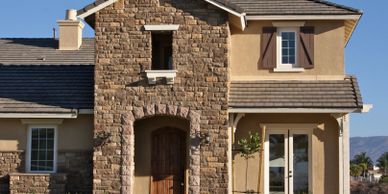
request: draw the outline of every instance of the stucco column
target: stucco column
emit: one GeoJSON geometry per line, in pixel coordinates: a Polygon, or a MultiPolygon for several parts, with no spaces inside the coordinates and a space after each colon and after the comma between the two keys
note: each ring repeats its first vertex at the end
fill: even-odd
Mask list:
{"type": "Polygon", "coordinates": [[[349,131],[350,127],[349,122],[349,114],[343,114],[345,115],[337,116],[336,118],[338,122],[339,126],[339,142],[338,146],[339,150],[339,194],[350,194],[350,155],[349,149],[350,151],[349,140],[349,131]]]}
{"type": "Polygon", "coordinates": [[[350,128],[350,121],[349,123],[350,116],[351,115],[347,114],[343,116],[344,123],[343,121],[343,165],[344,185],[343,183],[344,194],[350,194],[350,145],[349,140],[350,140],[349,136],[350,128]]]}
{"type": "Polygon", "coordinates": [[[228,194],[232,194],[234,189],[234,167],[232,154],[233,150],[233,144],[235,140],[235,135],[237,128],[238,122],[246,115],[242,113],[237,113],[239,114],[229,114],[229,122],[228,133],[230,137],[227,139],[229,139],[228,144],[228,173],[229,177],[228,180],[228,194]]]}

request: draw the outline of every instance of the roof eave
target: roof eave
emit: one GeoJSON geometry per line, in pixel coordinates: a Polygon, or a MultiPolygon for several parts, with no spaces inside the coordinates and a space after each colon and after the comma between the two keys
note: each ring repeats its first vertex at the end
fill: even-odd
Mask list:
{"type": "Polygon", "coordinates": [[[256,107],[248,108],[242,108],[230,107],[228,110],[229,113],[297,113],[301,114],[306,113],[317,113],[315,114],[324,113],[330,114],[335,113],[350,113],[359,112],[362,110],[358,108],[254,108],[256,107]]]}

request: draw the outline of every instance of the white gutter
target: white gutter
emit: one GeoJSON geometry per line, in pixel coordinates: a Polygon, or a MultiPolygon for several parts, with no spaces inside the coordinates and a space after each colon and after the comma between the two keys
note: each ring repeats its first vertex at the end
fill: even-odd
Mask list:
{"type": "Polygon", "coordinates": [[[232,108],[227,110],[230,113],[348,113],[355,112],[358,110],[353,108],[347,109],[323,109],[305,108],[232,108]]]}
{"type": "Polygon", "coordinates": [[[371,111],[372,108],[373,110],[373,104],[364,104],[362,110],[361,109],[360,113],[367,113],[371,111]]]}
{"type": "Polygon", "coordinates": [[[259,16],[246,16],[246,19],[249,20],[358,20],[360,17],[360,15],[261,15],[259,16]]]}
{"type": "Polygon", "coordinates": [[[66,119],[72,119],[77,118],[78,114],[75,112],[71,113],[0,113],[0,118],[15,118],[22,119],[20,118],[27,119],[42,119],[47,118],[51,119],[55,118],[66,119]]]}
{"type": "Polygon", "coordinates": [[[118,1],[119,0],[110,0],[108,1],[107,1],[87,11],[86,12],[79,15],[78,16],[79,18],[84,19],[88,16],[93,14],[94,13],[98,12],[99,10],[103,9],[108,6],[118,1]]]}
{"type": "Polygon", "coordinates": [[[94,110],[92,109],[79,109],[78,114],[88,114],[86,115],[94,114],[94,110]]]}

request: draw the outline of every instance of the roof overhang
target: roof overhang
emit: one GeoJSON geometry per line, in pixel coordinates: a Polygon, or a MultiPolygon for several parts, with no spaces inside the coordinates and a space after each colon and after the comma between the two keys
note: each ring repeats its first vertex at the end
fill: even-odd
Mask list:
{"type": "MultiPolygon", "coordinates": [[[[347,45],[362,15],[363,14],[335,15],[248,15],[240,10],[232,8],[231,6],[225,5],[215,0],[203,0],[206,2],[225,11],[238,18],[239,22],[239,28],[244,31],[247,25],[247,21],[264,20],[345,20],[345,46],[347,45]]],[[[89,25],[93,26],[94,20],[93,18],[87,18],[90,16],[110,5],[118,1],[119,0],[100,0],[100,2],[96,2],[90,5],[89,4],[90,8],[83,11],[77,16],[80,18],[86,20],[89,25]]]]}
{"type": "Polygon", "coordinates": [[[74,109],[74,110],[67,112],[30,112],[32,113],[25,112],[21,112],[17,113],[17,112],[10,113],[4,112],[5,113],[0,113],[0,118],[8,118],[27,119],[73,119],[78,118],[79,115],[90,115],[94,114],[94,113],[93,109],[74,109]]]}
{"type": "Polygon", "coordinates": [[[79,14],[78,17],[82,19],[84,19],[89,16],[112,4],[118,1],[119,0],[106,0],[105,2],[98,4],[92,8],[83,13],[79,14]]]}
{"type": "Polygon", "coordinates": [[[78,117],[78,115],[76,112],[73,112],[69,113],[0,113],[0,118],[8,118],[27,119],[40,119],[44,118],[51,119],[73,119],[78,117]]]}

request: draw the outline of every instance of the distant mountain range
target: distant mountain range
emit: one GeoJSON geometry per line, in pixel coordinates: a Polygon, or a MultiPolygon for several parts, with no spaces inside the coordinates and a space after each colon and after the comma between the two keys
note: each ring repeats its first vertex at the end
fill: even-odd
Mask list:
{"type": "Polygon", "coordinates": [[[350,159],[354,159],[352,158],[357,154],[362,152],[366,152],[369,157],[375,162],[384,152],[388,152],[388,136],[377,136],[373,137],[354,137],[350,138],[350,159]]]}

